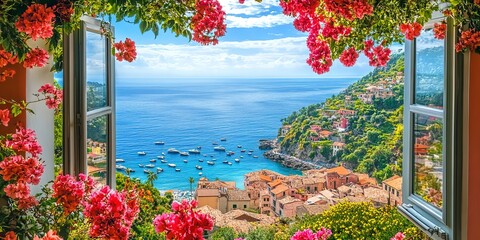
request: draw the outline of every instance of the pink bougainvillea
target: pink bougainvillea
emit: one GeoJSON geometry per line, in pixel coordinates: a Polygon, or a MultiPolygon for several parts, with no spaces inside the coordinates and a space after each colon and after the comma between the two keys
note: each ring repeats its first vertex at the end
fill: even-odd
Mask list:
{"type": "Polygon", "coordinates": [[[348,67],[349,67],[353,66],[356,62],[359,56],[358,52],[356,51],[354,47],[352,47],[343,51],[339,59],[342,64],[348,67]]]}
{"type": "Polygon", "coordinates": [[[191,23],[193,31],[193,40],[203,45],[207,45],[211,44],[216,45],[218,42],[218,38],[225,35],[226,30],[225,17],[225,13],[222,9],[222,7],[218,1],[219,0],[197,0],[195,6],[196,11],[195,14],[192,18],[191,23]]]}
{"type": "Polygon", "coordinates": [[[405,23],[400,25],[400,30],[405,36],[407,40],[412,40],[420,35],[422,29],[422,25],[416,22],[412,22],[414,23],[405,23]]]}
{"type": "Polygon", "coordinates": [[[36,158],[32,157],[30,158],[26,158],[21,155],[16,155],[7,157],[0,163],[0,173],[4,181],[15,181],[24,182],[30,184],[38,184],[42,175],[44,170],[43,166],[40,161],[36,158]]]}
{"type": "Polygon", "coordinates": [[[444,22],[440,23],[435,23],[433,28],[434,36],[436,39],[443,40],[445,38],[446,30],[446,23],[444,22]]]}
{"type": "Polygon", "coordinates": [[[57,109],[62,102],[63,100],[63,92],[61,89],[57,88],[51,84],[47,83],[39,88],[38,92],[43,94],[45,97],[46,103],[45,101],[46,106],[50,109],[57,109]]]}
{"type": "Polygon", "coordinates": [[[107,186],[105,186],[100,189],[92,193],[85,203],[84,215],[89,221],[91,225],[89,233],[90,237],[108,239],[129,239],[129,230],[139,211],[138,199],[135,191],[125,191],[119,192],[112,190],[107,186]]]}
{"type": "Polygon", "coordinates": [[[478,47],[480,47],[480,31],[476,31],[472,29],[464,31],[463,31],[459,40],[455,47],[457,52],[460,52],[466,49],[470,49],[468,50],[473,51],[478,47]]]}
{"type": "Polygon", "coordinates": [[[402,232],[398,232],[395,236],[390,239],[391,240],[402,240],[406,237],[405,236],[402,232]]]}
{"type": "Polygon", "coordinates": [[[53,193],[52,197],[57,199],[57,203],[63,206],[64,214],[67,215],[76,210],[78,206],[85,201],[85,197],[89,194],[92,189],[92,185],[93,181],[90,177],[86,177],[84,174],[80,174],[79,181],[76,180],[75,177],[68,175],[59,175],[55,180],[52,187],[53,189],[53,193]]]}
{"type": "Polygon", "coordinates": [[[156,217],[153,222],[157,233],[164,232],[167,239],[184,240],[196,239],[200,240],[204,239],[203,234],[203,230],[211,230],[213,227],[213,221],[209,215],[200,213],[199,213],[193,209],[197,207],[197,203],[194,199],[190,202],[184,199],[181,203],[175,202],[172,205],[173,213],[165,213],[156,217]]]}
{"type": "Polygon", "coordinates": [[[10,231],[6,233],[4,240],[17,240],[17,237],[15,233],[16,232],[10,231]]]}
{"type": "Polygon", "coordinates": [[[6,196],[16,201],[19,209],[27,209],[38,204],[37,200],[32,196],[30,196],[30,189],[28,185],[24,182],[16,182],[18,183],[13,183],[6,186],[4,189],[6,196]]]}
{"type": "Polygon", "coordinates": [[[350,34],[351,30],[351,28],[342,26],[341,25],[337,26],[332,22],[331,21],[325,23],[321,32],[322,36],[326,38],[330,38],[336,41],[338,41],[341,35],[342,36],[347,36],[350,34]]]}
{"type": "Polygon", "coordinates": [[[38,38],[45,39],[49,38],[53,36],[53,23],[55,16],[54,11],[50,8],[45,5],[39,4],[31,4],[26,10],[18,19],[15,25],[18,31],[26,33],[28,36],[34,40],[37,40],[38,38]]]}
{"type": "Polygon", "coordinates": [[[19,153],[24,152],[30,153],[33,157],[37,157],[42,151],[42,149],[37,140],[35,131],[32,130],[27,128],[19,127],[21,128],[17,128],[16,133],[12,134],[11,139],[6,141],[6,146],[11,148],[19,153]]]}
{"type": "Polygon", "coordinates": [[[10,110],[8,109],[2,109],[4,110],[0,110],[0,121],[3,126],[8,126],[9,120],[10,122],[10,110]]]}
{"type": "Polygon", "coordinates": [[[62,238],[56,234],[56,232],[52,230],[49,230],[45,235],[44,237],[40,238],[39,237],[35,235],[34,239],[32,240],[62,240],[62,238]]]}
{"type": "Polygon", "coordinates": [[[364,44],[364,53],[370,61],[369,60],[369,65],[375,67],[381,67],[386,66],[386,65],[390,59],[390,55],[391,51],[389,48],[384,47],[380,45],[374,47],[374,43],[373,40],[366,40],[364,44]]]}
{"type": "Polygon", "coordinates": [[[117,52],[115,54],[116,58],[119,62],[124,60],[128,62],[131,62],[135,60],[137,55],[136,50],[135,42],[130,39],[131,38],[126,38],[124,43],[121,41],[117,43],[113,44],[117,52]]]}
{"type": "Polygon", "coordinates": [[[331,52],[327,42],[325,41],[316,40],[313,42],[307,43],[308,47],[309,45],[310,53],[308,60],[307,58],[307,62],[312,68],[315,73],[320,74],[330,71],[329,70],[333,63],[331,56],[331,52]]]}
{"type": "Polygon", "coordinates": [[[315,234],[312,230],[308,229],[298,231],[292,236],[290,240],[325,240],[329,238],[332,234],[331,230],[330,229],[322,228],[317,232],[315,234]]]}
{"type": "Polygon", "coordinates": [[[346,19],[351,21],[355,19],[362,19],[366,15],[371,15],[373,12],[373,6],[369,4],[367,0],[324,0],[325,10],[340,16],[346,19]]]}
{"type": "Polygon", "coordinates": [[[26,57],[23,63],[24,68],[43,67],[48,63],[49,56],[47,51],[38,47],[33,49],[28,53],[27,53],[26,57]]]}

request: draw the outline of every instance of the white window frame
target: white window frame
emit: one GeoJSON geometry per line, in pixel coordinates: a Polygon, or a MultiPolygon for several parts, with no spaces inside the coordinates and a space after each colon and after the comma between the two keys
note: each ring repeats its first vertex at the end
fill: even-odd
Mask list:
{"type": "Polygon", "coordinates": [[[115,163],[115,99],[114,60],[111,52],[112,46],[111,41],[106,35],[102,36],[105,41],[105,64],[107,91],[106,102],[106,106],[95,110],[87,111],[86,68],[86,31],[101,34],[101,28],[110,28],[113,35],[113,27],[95,18],[85,16],[81,18],[80,29],[68,35],[64,33],[63,40],[64,64],[63,66],[64,74],[63,78],[64,82],[64,136],[63,144],[64,148],[64,157],[63,172],[66,174],[77,175],[81,173],[88,174],[87,157],[87,121],[98,117],[107,116],[107,162],[106,169],[107,173],[106,180],[107,185],[115,188],[115,176],[116,172],[115,163]]]}
{"type": "Polygon", "coordinates": [[[462,178],[462,135],[463,99],[462,95],[463,89],[463,56],[455,52],[456,29],[451,18],[445,19],[441,17],[432,20],[424,26],[428,29],[433,28],[434,23],[447,20],[447,31],[445,39],[444,72],[444,84],[443,109],[439,110],[420,105],[415,103],[415,75],[416,41],[407,41],[405,52],[405,80],[404,115],[404,139],[402,196],[403,204],[399,207],[399,211],[433,239],[461,239],[461,217],[462,207],[461,200],[462,178]],[[428,203],[414,193],[414,134],[414,123],[413,114],[422,114],[442,119],[443,125],[443,182],[442,196],[443,202],[441,210],[428,203]]]}

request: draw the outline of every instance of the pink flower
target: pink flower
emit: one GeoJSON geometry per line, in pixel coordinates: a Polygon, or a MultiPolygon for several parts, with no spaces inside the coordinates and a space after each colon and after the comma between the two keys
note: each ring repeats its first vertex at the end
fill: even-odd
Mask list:
{"type": "Polygon", "coordinates": [[[39,38],[45,39],[53,36],[53,23],[55,16],[53,10],[45,5],[39,4],[31,4],[26,10],[18,19],[15,25],[18,31],[26,33],[29,37],[35,40],[39,38]]]}
{"type": "Polygon", "coordinates": [[[9,109],[2,109],[4,110],[0,110],[0,120],[2,124],[2,125],[7,126],[8,126],[8,124],[10,120],[10,113],[9,109]]]}
{"type": "Polygon", "coordinates": [[[313,233],[313,231],[309,229],[301,230],[298,231],[292,236],[290,240],[325,240],[329,238],[332,234],[331,230],[330,229],[322,228],[316,233],[313,233]]]}
{"type": "Polygon", "coordinates": [[[172,205],[173,213],[165,213],[156,217],[153,222],[153,224],[157,233],[165,232],[167,239],[184,240],[196,239],[203,240],[203,230],[209,230],[213,229],[213,221],[209,215],[196,212],[194,209],[197,205],[197,202],[193,200],[189,202],[184,199],[181,203],[175,202],[172,205]]]}
{"type": "Polygon", "coordinates": [[[350,21],[357,19],[362,19],[365,15],[369,15],[373,14],[373,6],[369,4],[368,0],[324,0],[325,10],[334,14],[342,17],[350,21]]]}
{"type": "Polygon", "coordinates": [[[34,197],[30,196],[30,189],[28,185],[26,183],[22,182],[16,182],[18,183],[14,183],[7,185],[4,189],[6,196],[14,200],[17,200],[18,208],[21,209],[26,209],[31,207],[37,204],[37,202],[34,197]]]}
{"type": "Polygon", "coordinates": [[[12,136],[11,140],[7,140],[6,143],[7,147],[9,147],[18,152],[25,152],[30,153],[33,157],[37,157],[40,153],[41,155],[42,149],[40,145],[39,146],[36,136],[35,131],[28,129],[22,128],[18,128],[15,134],[12,134],[12,136]]]}
{"type": "Polygon", "coordinates": [[[422,25],[416,22],[412,23],[405,23],[400,25],[400,31],[405,35],[407,40],[412,40],[420,35],[422,29],[422,25]]]}
{"type": "Polygon", "coordinates": [[[460,52],[464,50],[464,49],[468,49],[473,52],[476,48],[480,47],[480,31],[476,31],[472,29],[468,29],[470,30],[463,31],[459,40],[455,47],[456,48],[456,52],[460,52]]]}
{"type": "Polygon", "coordinates": [[[398,232],[394,237],[389,240],[402,240],[406,237],[405,236],[402,232],[398,232]]]}
{"type": "Polygon", "coordinates": [[[38,48],[33,49],[28,53],[26,55],[23,65],[26,68],[41,67],[45,66],[48,62],[49,57],[48,52],[43,49],[36,47],[38,48]]]}
{"type": "Polygon", "coordinates": [[[433,33],[434,31],[434,36],[436,39],[443,40],[445,38],[446,30],[446,23],[444,22],[440,23],[435,23],[434,26],[433,33]]]}
{"type": "Polygon", "coordinates": [[[316,39],[312,41],[310,36],[307,41],[307,45],[310,50],[310,54],[307,62],[317,74],[322,74],[328,72],[333,62],[331,56],[331,52],[328,44],[326,41],[322,41],[316,39]]]}
{"type": "Polygon", "coordinates": [[[315,0],[281,0],[279,5],[283,8],[283,12],[285,15],[294,16],[292,17],[301,16],[313,16],[317,7],[319,6],[320,2],[321,1],[315,0]]]}
{"type": "Polygon", "coordinates": [[[63,100],[63,90],[59,89],[48,83],[42,86],[41,86],[38,92],[44,95],[45,97],[46,102],[46,106],[50,109],[57,109],[62,102],[63,100]]]}
{"type": "Polygon", "coordinates": [[[390,56],[391,50],[380,45],[374,48],[374,44],[373,40],[366,40],[364,44],[364,53],[369,59],[369,65],[375,67],[377,67],[386,66],[386,65],[390,59],[390,56]]]}
{"type": "Polygon", "coordinates": [[[44,169],[43,165],[39,162],[37,158],[25,158],[21,155],[20,155],[6,157],[0,164],[0,173],[5,181],[18,181],[27,183],[32,184],[38,184],[43,173],[44,169]]]}
{"type": "Polygon", "coordinates": [[[52,187],[54,192],[52,197],[57,199],[56,202],[62,206],[64,211],[64,214],[67,215],[76,210],[79,205],[85,200],[85,193],[86,185],[82,180],[78,181],[73,177],[69,175],[59,175],[55,180],[52,187]]]}
{"type": "Polygon", "coordinates": [[[117,43],[114,44],[115,49],[119,52],[114,53],[118,61],[122,61],[124,60],[128,62],[131,62],[135,60],[137,55],[136,50],[135,42],[128,38],[126,38],[124,43],[121,41],[117,43]]]}
{"type": "Polygon", "coordinates": [[[197,0],[195,6],[195,14],[192,18],[191,23],[193,31],[193,40],[203,45],[207,45],[211,44],[216,45],[218,42],[218,38],[224,36],[226,31],[225,17],[225,13],[222,9],[222,7],[218,1],[219,0],[197,0]]]}
{"type": "Polygon", "coordinates": [[[51,230],[49,230],[45,235],[44,237],[40,238],[39,237],[35,235],[34,239],[32,240],[64,240],[59,236],[57,235],[55,231],[51,230]]]}
{"type": "Polygon", "coordinates": [[[239,0],[240,5],[241,4],[244,4],[245,0],[239,0]]]}
{"type": "Polygon", "coordinates": [[[350,34],[351,30],[351,28],[342,26],[334,26],[334,23],[332,22],[327,22],[326,24],[325,22],[323,29],[321,33],[323,37],[328,38],[333,38],[331,39],[338,41],[340,36],[347,36],[350,34]]]}
{"type": "Polygon", "coordinates": [[[343,51],[339,59],[342,64],[348,67],[350,67],[354,65],[359,56],[358,52],[356,51],[354,47],[352,47],[343,51]]]}

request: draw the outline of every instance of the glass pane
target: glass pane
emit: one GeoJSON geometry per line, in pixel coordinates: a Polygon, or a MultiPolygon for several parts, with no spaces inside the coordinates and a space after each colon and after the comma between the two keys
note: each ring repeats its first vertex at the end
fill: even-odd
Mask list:
{"type": "Polygon", "coordinates": [[[428,106],[434,108],[443,108],[444,78],[444,40],[438,40],[433,37],[433,31],[429,30],[423,31],[420,36],[416,38],[416,58],[415,81],[415,103],[428,106]]]}
{"type": "Polygon", "coordinates": [[[108,153],[107,149],[108,143],[108,116],[106,115],[104,116],[98,117],[88,121],[87,124],[87,155],[88,175],[92,176],[95,180],[103,184],[106,184],[107,172],[108,153]]]}
{"type": "Polygon", "coordinates": [[[99,34],[86,31],[86,77],[87,111],[98,109],[107,106],[107,95],[106,62],[105,55],[106,57],[106,39],[99,34]]]}
{"type": "Polygon", "coordinates": [[[414,135],[415,139],[414,144],[414,182],[414,192],[426,201],[439,208],[442,208],[443,199],[442,195],[443,177],[443,125],[442,120],[438,118],[420,114],[414,114],[414,135]]]}

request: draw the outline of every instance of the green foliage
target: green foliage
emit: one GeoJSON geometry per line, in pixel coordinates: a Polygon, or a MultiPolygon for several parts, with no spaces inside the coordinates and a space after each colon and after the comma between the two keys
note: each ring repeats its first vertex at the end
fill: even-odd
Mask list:
{"type": "Polygon", "coordinates": [[[241,238],[242,237],[247,239],[262,240],[271,240],[275,238],[276,230],[277,229],[273,226],[265,226],[261,227],[257,227],[251,231],[246,234],[239,234],[241,238]]]}
{"type": "Polygon", "coordinates": [[[229,227],[223,227],[215,230],[209,239],[214,240],[233,240],[237,237],[237,233],[235,232],[233,228],[229,227]]]}
{"type": "Polygon", "coordinates": [[[371,203],[365,202],[341,202],[319,215],[307,216],[298,220],[290,229],[290,235],[293,235],[296,231],[309,228],[314,231],[318,231],[322,227],[331,229],[333,234],[331,239],[389,239],[394,236],[397,232],[404,232],[408,239],[427,239],[425,235],[403,216],[394,208],[389,206],[379,208],[375,208],[371,203]]]}

